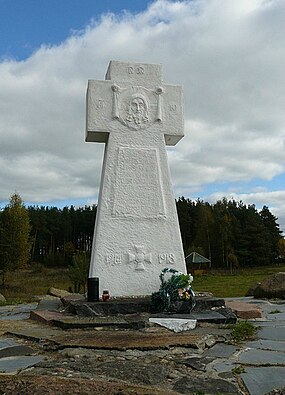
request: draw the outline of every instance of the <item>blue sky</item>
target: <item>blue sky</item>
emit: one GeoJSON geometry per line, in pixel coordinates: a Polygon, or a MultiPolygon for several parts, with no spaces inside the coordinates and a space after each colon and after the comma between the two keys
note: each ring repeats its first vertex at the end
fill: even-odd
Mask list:
{"type": "Polygon", "coordinates": [[[0,0],[0,13],[1,17],[0,32],[0,54],[20,60],[27,58],[43,44],[59,44],[65,40],[73,31],[79,31],[85,28],[90,22],[92,18],[100,19],[101,14],[111,12],[119,14],[126,10],[130,12],[139,12],[145,9],[149,1],[140,0],[63,0],[0,0]]]}
{"type": "Polygon", "coordinates": [[[248,204],[256,204],[257,208],[267,205],[278,218],[281,228],[285,231],[285,119],[284,115],[285,95],[285,57],[284,40],[285,1],[241,0],[158,1],[40,0],[0,0],[0,182],[0,206],[4,204],[15,190],[19,192],[26,203],[59,205],[92,203],[97,201],[103,151],[102,144],[88,144],[84,142],[85,96],[87,79],[103,79],[110,59],[163,64],[165,82],[183,85],[185,100],[185,136],[178,145],[168,150],[169,161],[176,196],[183,195],[191,199],[199,198],[212,202],[224,196],[241,200],[248,204]]]}

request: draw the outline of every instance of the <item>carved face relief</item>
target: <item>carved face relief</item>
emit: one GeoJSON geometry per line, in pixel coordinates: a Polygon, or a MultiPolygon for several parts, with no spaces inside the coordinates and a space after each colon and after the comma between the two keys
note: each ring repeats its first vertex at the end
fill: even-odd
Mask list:
{"type": "Polygon", "coordinates": [[[136,129],[139,128],[143,127],[149,122],[148,111],[147,105],[146,98],[143,97],[143,95],[133,95],[130,102],[127,116],[125,120],[126,124],[136,129]]]}
{"type": "Polygon", "coordinates": [[[130,88],[124,89],[114,84],[112,88],[113,92],[113,117],[131,129],[135,130],[147,128],[157,120],[161,121],[161,102],[157,92],[145,88],[140,86],[134,86],[130,88]]]}

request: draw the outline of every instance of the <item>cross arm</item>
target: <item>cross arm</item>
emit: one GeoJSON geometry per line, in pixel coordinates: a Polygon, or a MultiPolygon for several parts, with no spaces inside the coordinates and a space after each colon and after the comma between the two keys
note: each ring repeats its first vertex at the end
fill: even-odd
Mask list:
{"type": "Polygon", "coordinates": [[[166,145],[173,146],[177,144],[184,135],[183,106],[183,92],[181,86],[173,85],[164,85],[163,100],[164,106],[163,123],[165,123],[164,132],[165,141],[166,145]]]}
{"type": "Polygon", "coordinates": [[[108,139],[109,133],[108,128],[111,117],[112,111],[112,81],[101,81],[89,80],[87,89],[86,100],[87,105],[86,108],[86,134],[85,141],[89,142],[93,142],[106,143],[108,139]]]}

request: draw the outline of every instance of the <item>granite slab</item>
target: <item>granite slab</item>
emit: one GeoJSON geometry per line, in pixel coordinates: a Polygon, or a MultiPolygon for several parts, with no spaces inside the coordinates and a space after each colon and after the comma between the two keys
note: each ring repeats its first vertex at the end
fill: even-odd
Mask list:
{"type": "Polygon", "coordinates": [[[245,347],[249,348],[253,348],[267,350],[277,351],[281,351],[285,352],[285,342],[281,341],[270,340],[264,339],[260,339],[256,340],[245,343],[245,347]]]}
{"type": "Polygon", "coordinates": [[[285,367],[246,367],[245,372],[240,375],[246,387],[251,395],[264,395],[271,391],[275,389],[282,389],[285,385],[285,367]]]}
{"type": "MultiPolygon", "coordinates": [[[[274,365],[284,365],[284,376],[285,374],[285,354],[284,352],[272,351],[257,349],[246,349],[239,354],[237,361],[238,362],[242,364],[253,365],[263,365],[267,364],[274,365]]],[[[284,385],[285,383],[285,376],[284,378],[284,385]]]]}
{"type": "Polygon", "coordinates": [[[10,356],[12,357],[1,358],[0,361],[0,372],[3,373],[16,374],[20,370],[35,365],[40,362],[44,360],[44,356],[10,356]]]}

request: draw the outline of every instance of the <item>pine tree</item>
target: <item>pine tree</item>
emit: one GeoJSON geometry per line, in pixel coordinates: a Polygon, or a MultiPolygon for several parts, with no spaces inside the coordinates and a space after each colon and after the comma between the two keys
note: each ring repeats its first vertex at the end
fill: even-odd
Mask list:
{"type": "Polygon", "coordinates": [[[8,205],[4,209],[1,215],[0,244],[0,268],[4,273],[8,270],[15,270],[19,268],[23,268],[27,265],[30,255],[30,243],[29,239],[31,227],[28,213],[19,194],[15,193],[11,197],[8,205]]]}
{"type": "Polygon", "coordinates": [[[279,254],[278,247],[279,240],[283,237],[281,237],[281,232],[278,224],[277,223],[277,217],[276,217],[272,214],[267,206],[263,206],[263,207],[259,214],[262,220],[263,224],[266,229],[267,234],[266,237],[269,248],[270,259],[271,263],[275,263],[274,262],[277,258],[279,254]]]}

